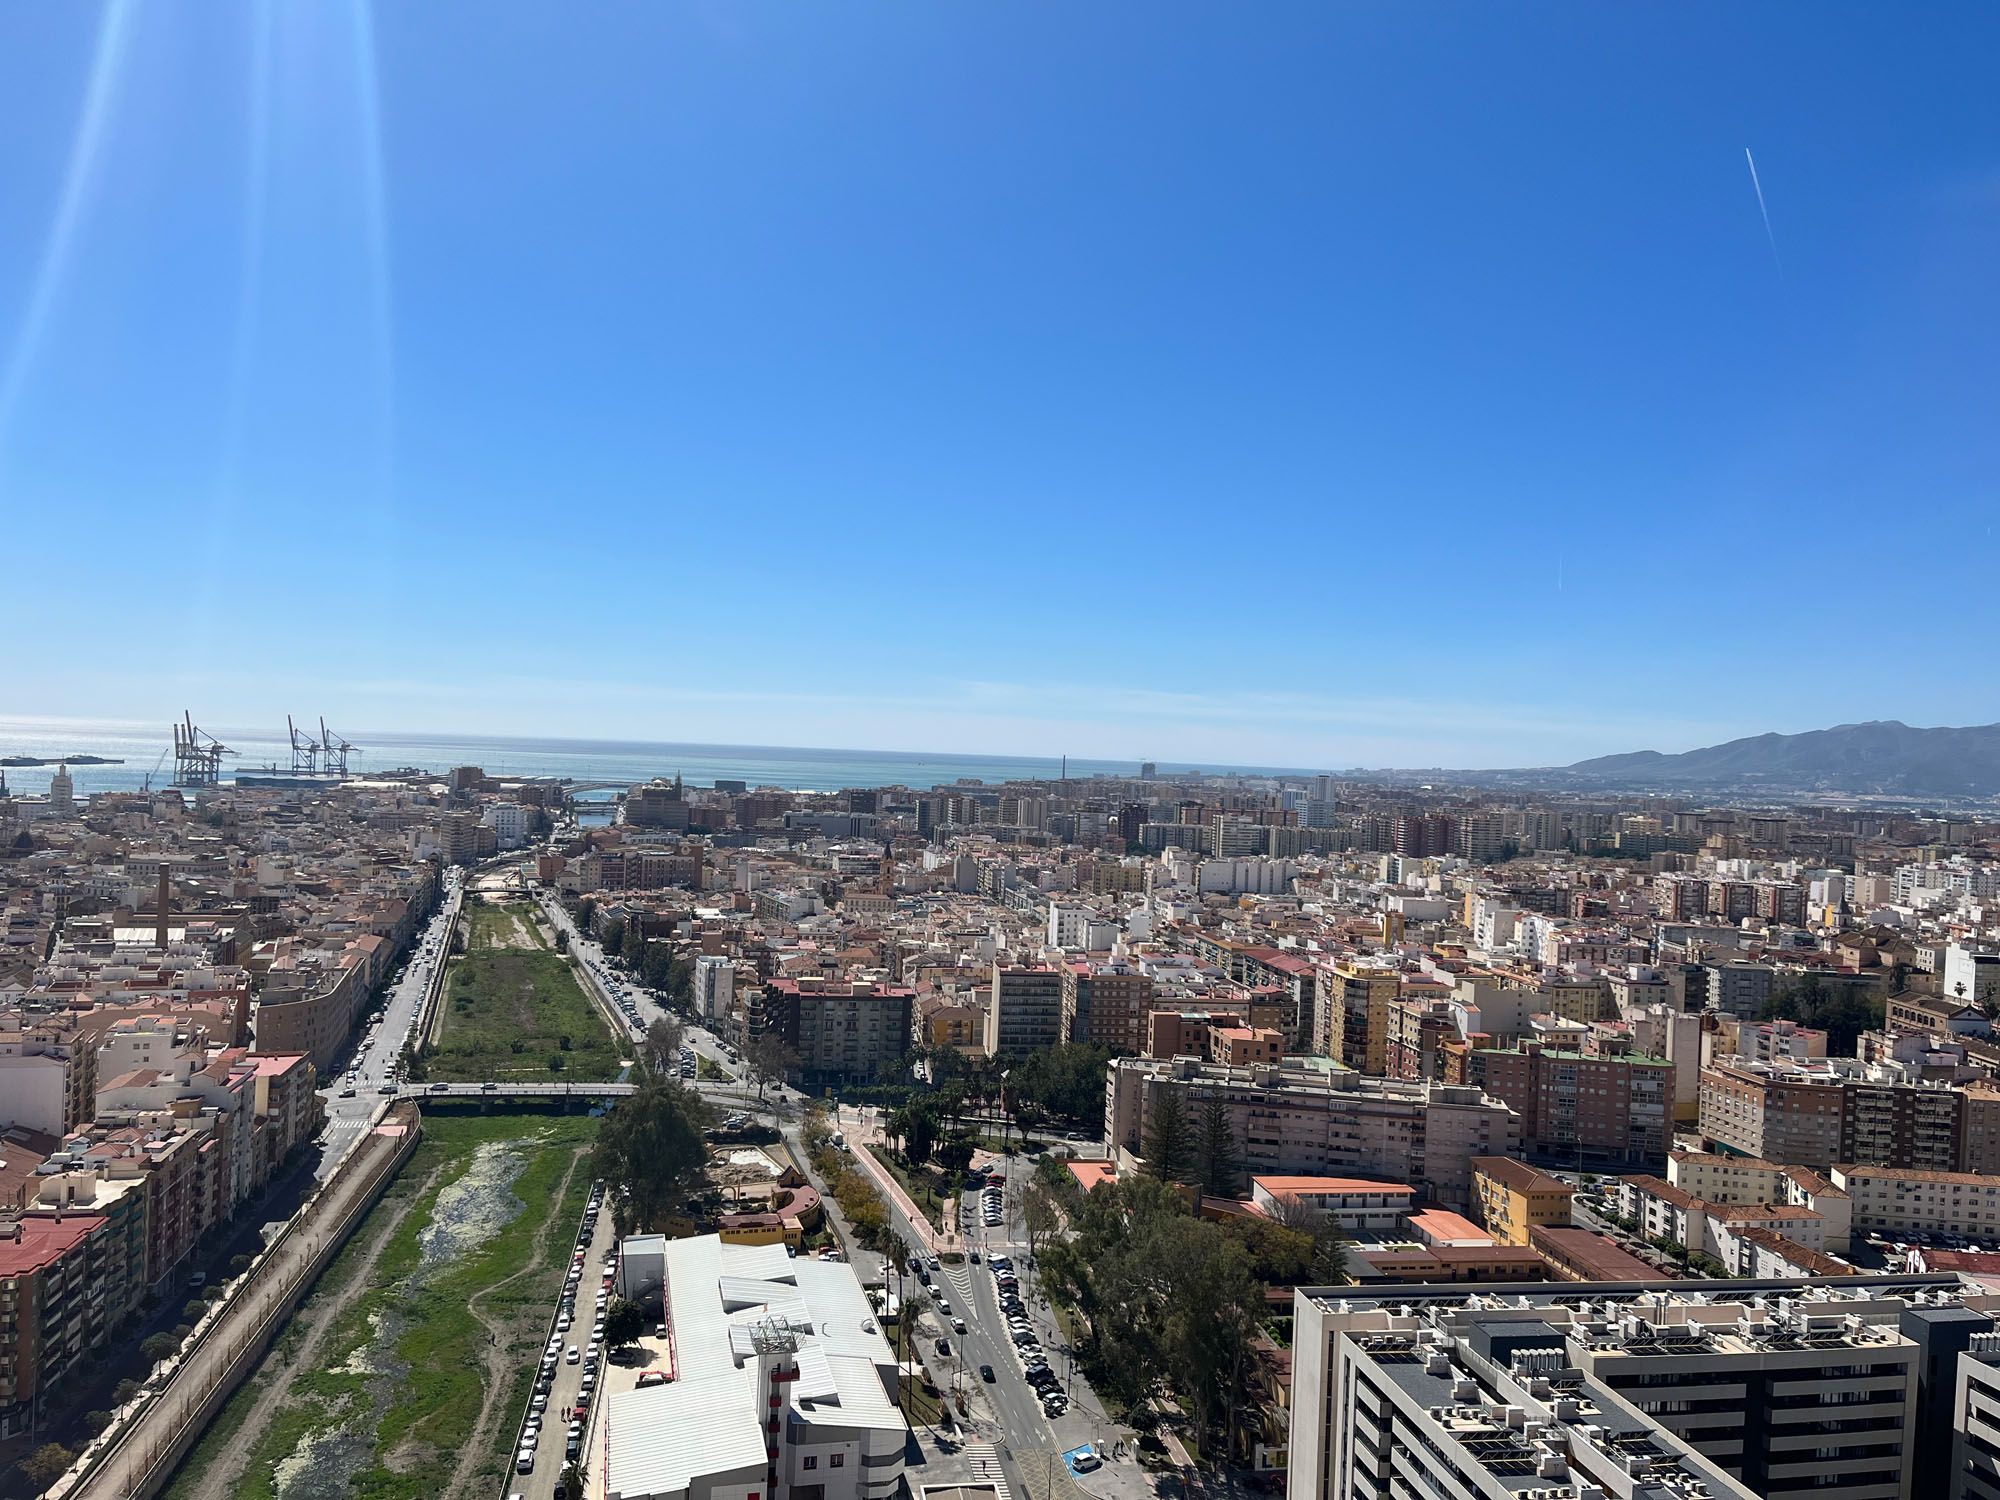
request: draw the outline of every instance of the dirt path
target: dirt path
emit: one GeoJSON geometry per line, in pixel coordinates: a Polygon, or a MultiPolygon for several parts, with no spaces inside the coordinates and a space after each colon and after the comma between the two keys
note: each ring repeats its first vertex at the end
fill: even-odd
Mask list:
{"type": "MultiPolygon", "coordinates": [[[[498,1410],[511,1372],[517,1366],[518,1354],[507,1341],[508,1327],[503,1319],[489,1318],[479,1305],[491,1294],[543,1269],[552,1230],[559,1224],[555,1213],[545,1214],[532,1258],[521,1269],[484,1288],[467,1300],[467,1309],[489,1333],[489,1345],[484,1358],[484,1392],[481,1407],[467,1441],[443,1493],[447,1500],[478,1494],[472,1483],[473,1471],[481,1455],[493,1450],[495,1419],[508,1420],[513,1414],[498,1410]]],[[[572,1160],[554,1192],[550,1207],[559,1210],[589,1148],[581,1144],[573,1149],[572,1160]]],[[[562,1225],[567,1237],[568,1225],[562,1225]]]]}
{"type": "Polygon", "coordinates": [[[437,1183],[447,1166],[440,1164],[417,1187],[375,1237],[339,1292],[323,1300],[316,1298],[295,1317],[293,1326],[305,1329],[305,1336],[290,1360],[270,1376],[277,1349],[266,1355],[251,1378],[259,1384],[258,1397],[238,1429],[238,1440],[207,1469],[190,1493],[190,1500],[230,1500],[259,1438],[289,1395],[298,1372],[318,1368],[320,1347],[354,1296],[364,1294],[376,1264],[405,1219],[437,1183]]]}

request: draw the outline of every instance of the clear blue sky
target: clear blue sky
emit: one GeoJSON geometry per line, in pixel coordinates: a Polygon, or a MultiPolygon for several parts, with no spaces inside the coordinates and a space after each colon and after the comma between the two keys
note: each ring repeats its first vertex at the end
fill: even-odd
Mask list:
{"type": "Polygon", "coordinates": [[[1990,617],[2000,400],[2000,12],[1989,5],[843,4],[121,4],[11,5],[0,39],[0,502],[10,713],[277,723],[288,708],[349,726],[1337,765],[1535,763],[1878,716],[1950,724],[2000,719],[1990,617]]]}

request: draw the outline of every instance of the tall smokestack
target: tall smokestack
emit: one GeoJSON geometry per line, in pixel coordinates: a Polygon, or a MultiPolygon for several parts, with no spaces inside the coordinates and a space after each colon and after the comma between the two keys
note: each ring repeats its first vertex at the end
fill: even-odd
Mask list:
{"type": "Polygon", "coordinates": [[[170,865],[163,861],[158,868],[156,947],[164,952],[169,947],[169,913],[171,897],[170,865]]]}

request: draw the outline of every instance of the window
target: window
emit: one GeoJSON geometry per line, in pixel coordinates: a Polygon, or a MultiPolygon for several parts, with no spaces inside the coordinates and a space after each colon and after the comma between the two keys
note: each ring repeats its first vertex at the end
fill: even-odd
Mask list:
{"type": "Polygon", "coordinates": [[[810,1455],[802,1457],[801,1467],[805,1470],[812,1470],[817,1468],[818,1464],[818,1460],[817,1456],[810,1455]]]}
{"type": "Polygon", "coordinates": [[[844,1461],[845,1457],[844,1453],[835,1453],[829,1456],[829,1467],[834,1468],[838,1468],[844,1466],[844,1461]]]}

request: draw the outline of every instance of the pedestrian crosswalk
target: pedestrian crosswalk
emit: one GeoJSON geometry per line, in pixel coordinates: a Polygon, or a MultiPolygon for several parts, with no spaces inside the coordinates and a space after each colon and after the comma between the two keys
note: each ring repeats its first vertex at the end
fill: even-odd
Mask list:
{"type": "Polygon", "coordinates": [[[1010,1493],[1002,1471],[996,1446],[987,1442],[969,1442],[963,1447],[962,1454],[975,1480],[992,1485],[999,1500],[1010,1500],[1010,1493]]]}

